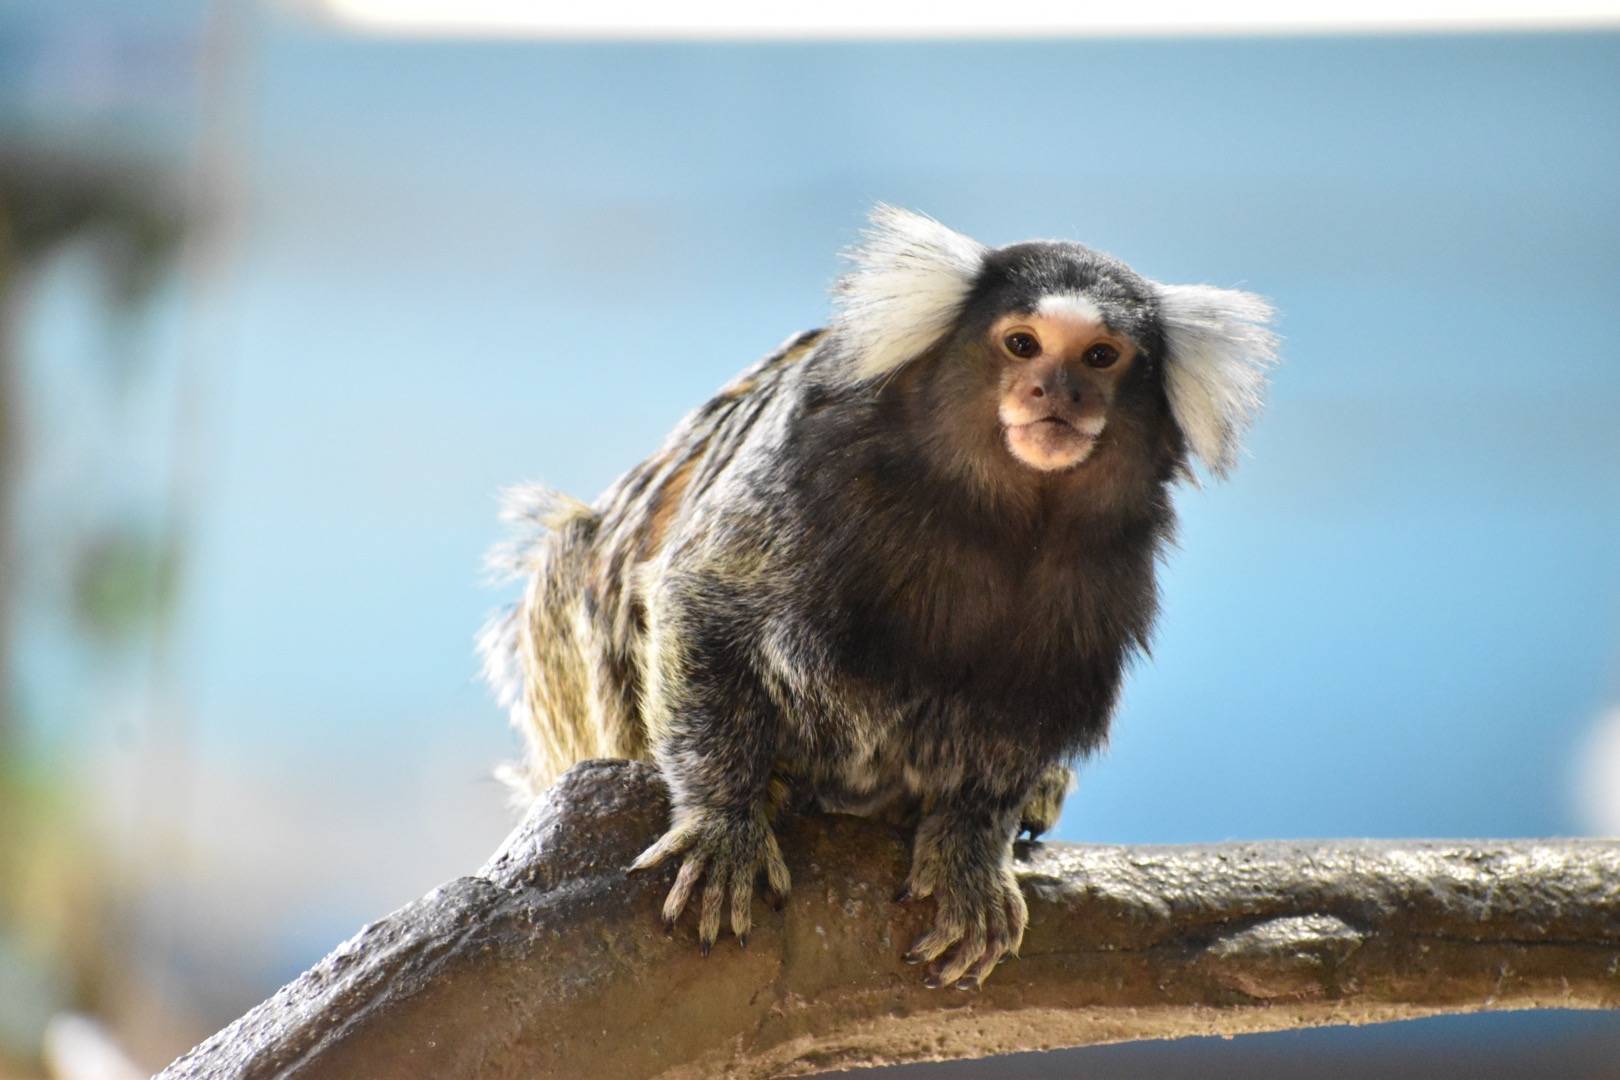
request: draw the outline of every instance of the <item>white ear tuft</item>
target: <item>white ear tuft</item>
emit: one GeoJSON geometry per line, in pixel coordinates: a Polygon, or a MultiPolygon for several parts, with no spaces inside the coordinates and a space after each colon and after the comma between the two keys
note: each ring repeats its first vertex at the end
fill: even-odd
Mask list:
{"type": "Polygon", "coordinates": [[[833,327],[845,344],[850,377],[858,382],[890,373],[938,342],[950,330],[981,268],[986,248],[924,215],[881,204],[873,209],[861,244],[846,254],[853,267],[836,285],[833,327]]]}
{"type": "Polygon", "coordinates": [[[1242,435],[1261,406],[1267,368],[1276,360],[1277,339],[1268,327],[1274,311],[1263,298],[1249,293],[1201,285],[1158,285],[1160,313],[1167,349],[1166,383],[1171,411],[1190,447],[1212,473],[1223,477],[1236,463],[1242,435]]]}

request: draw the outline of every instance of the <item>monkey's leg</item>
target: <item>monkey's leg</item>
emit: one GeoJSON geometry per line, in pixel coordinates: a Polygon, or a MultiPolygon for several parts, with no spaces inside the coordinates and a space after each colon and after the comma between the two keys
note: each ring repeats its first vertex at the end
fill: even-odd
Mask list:
{"type": "Polygon", "coordinates": [[[632,864],[631,871],[645,870],[682,855],[681,866],[661,912],[667,929],[671,929],[702,881],[698,926],[700,949],[706,956],[720,933],[723,911],[729,906],[731,929],[745,948],[751,924],[751,906],[757,879],[763,875],[777,907],[790,889],[790,877],[769,819],[785,797],[785,787],[773,777],[778,729],[776,710],[765,693],[743,674],[747,664],[734,656],[699,657],[687,670],[697,673],[673,691],[672,708],[655,741],[655,754],[672,794],[672,821],[669,830],[632,864]]]}
{"type": "Polygon", "coordinates": [[[912,868],[902,899],[935,897],[936,911],[934,926],[917,940],[905,958],[910,964],[938,961],[926,982],[930,988],[953,984],[962,989],[977,988],[1003,956],[1017,954],[1028,918],[1027,907],[1012,870],[1011,844],[1020,820],[1023,797],[1008,798],[981,791],[959,790],[941,799],[919,825],[914,842],[912,868]]]}
{"type": "Polygon", "coordinates": [[[1032,840],[1049,831],[1057,823],[1066,794],[1073,790],[1075,779],[1074,771],[1066,765],[1054,764],[1046,769],[1038,779],[1020,813],[1019,832],[1027,832],[1032,840]]]}

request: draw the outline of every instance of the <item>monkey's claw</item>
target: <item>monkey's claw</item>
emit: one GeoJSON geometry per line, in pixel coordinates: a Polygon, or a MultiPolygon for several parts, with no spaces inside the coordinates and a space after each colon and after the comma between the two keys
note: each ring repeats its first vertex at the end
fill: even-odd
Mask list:
{"type": "Polygon", "coordinates": [[[777,910],[790,888],[790,878],[776,838],[762,812],[738,814],[699,810],[680,819],[662,838],[643,853],[629,869],[634,872],[654,867],[677,855],[685,856],[660,914],[666,930],[671,930],[702,881],[703,887],[698,903],[698,934],[700,953],[706,957],[720,934],[723,914],[729,908],[731,930],[745,946],[751,926],[751,905],[758,876],[764,874],[773,905],[777,910]]]}
{"type": "Polygon", "coordinates": [[[917,940],[903,959],[913,964],[937,961],[924,983],[931,989],[954,984],[959,989],[977,989],[1000,961],[1019,950],[1028,918],[1027,906],[1010,867],[1004,865],[954,881],[941,882],[934,890],[937,906],[934,926],[917,940]]]}

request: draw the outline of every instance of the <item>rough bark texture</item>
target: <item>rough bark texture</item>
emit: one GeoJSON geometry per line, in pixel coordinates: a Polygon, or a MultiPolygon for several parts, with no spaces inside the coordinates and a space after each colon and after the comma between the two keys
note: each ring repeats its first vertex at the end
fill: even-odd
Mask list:
{"type": "Polygon", "coordinates": [[[666,793],[648,765],[590,761],[569,771],[475,876],[454,880],[364,930],[264,1003],[172,1064],[162,1077],[765,1076],[1131,1040],[1372,1022],[1487,1009],[1620,1007],[1620,841],[1258,843],[1152,849],[1035,845],[1020,865],[1033,920],[1020,958],[1003,964],[979,993],[927,989],[899,957],[927,922],[929,903],[901,907],[890,901],[907,861],[903,836],[875,822],[831,815],[784,822],[782,841],[796,884],[783,914],[761,911],[747,952],[729,938],[701,960],[689,922],[666,939],[656,914],[670,875],[625,876],[622,868],[663,829],[666,793]]]}

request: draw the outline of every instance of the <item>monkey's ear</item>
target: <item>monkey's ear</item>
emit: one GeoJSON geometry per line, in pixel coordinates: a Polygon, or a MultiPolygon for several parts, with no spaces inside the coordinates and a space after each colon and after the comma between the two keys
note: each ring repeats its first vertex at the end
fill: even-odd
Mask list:
{"type": "Polygon", "coordinates": [[[1262,404],[1266,369],[1276,360],[1277,340],[1269,327],[1274,311],[1262,297],[1249,293],[1201,285],[1158,285],[1159,310],[1167,348],[1166,383],[1171,412],[1192,451],[1216,477],[1224,477],[1236,463],[1242,436],[1262,404]]]}
{"type": "Polygon", "coordinates": [[[874,208],[860,244],[845,254],[853,266],[835,285],[833,330],[843,342],[849,379],[856,382],[889,374],[938,342],[952,327],[983,265],[985,247],[924,215],[881,204],[874,208]]]}

